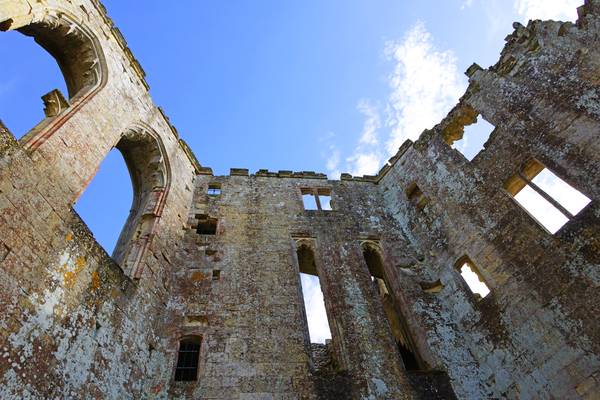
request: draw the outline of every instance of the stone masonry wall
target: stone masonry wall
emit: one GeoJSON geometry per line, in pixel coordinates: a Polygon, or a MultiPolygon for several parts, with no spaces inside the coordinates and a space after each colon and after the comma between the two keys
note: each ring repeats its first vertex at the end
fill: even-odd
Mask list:
{"type": "Polygon", "coordinates": [[[586,0],[576,24],[551,21],[516,24],[498,63],[485,71],[476,65],[468,69],[469,89],[446,118],[413,143],[408,140],[376,176],[354,177],[344,173],[338,182],[319,174],[232,169],[230,176],[217,176],[197,162],[161,110],[152,103],[142,69],[99,2],[93,0],[0,0],[0,31],[15,30],[33,37],[58,60],[70,93],[44,95],[45,118],[18,142],[0,122],[0,398],[134,398],[265,399],[554,398],[595,399],[600,391],[599,267],[600,263],[600,90],[600,2],[586,0]],[[132,211],[113,257],[104,252],[72,207],[113,146],[122,151],[129,167],[135,194],[132,211]],[[593,201],[554,235],[546,231],[518,204],[504,186],[533,157],[593,201]],[[327,347],[310,345],[300,283],[297,247],[312,248],[333,338],[327,347]],[[422,371],[406,371],[361,247],[368,242],[380,248],[385,279],[422,371]],[[496,127],[484,149],[470,162],[449,146],[479,114],[496,127]],[[174,382],[179,341],[190,334],[202,338],[197,382],[174,382]],[[455,266],[466,255],[473,262],[492,293],[482,299],[473,296],[455,266]],[[333,211],[303,210],[302,188],[331,190],[333,211]],[[218,219],[216,235],[198,234],[197,227],[203,215],[218,219]],[[220,196],[206,194],[210,183],[221,184],[220,196]]]}
{"type": "Polygon", "coordinates": [[[409,296],[410,308],[427,328],[427,340],[433,352],[448,372],[458,397],[559,398],[595,398],[600,391],[598,376],[600,365],[598,327],[599,241],[598,174],[599,166],[598,81],[599,69],[597,4],[589,1],[580,11],[578,24],[533,21],[526,27],[517,24],[499,63],[486,71],[471,67],[471,84],[461,102],[445,120],[413,144],[408,143],[378,185],[389,209],[412,244],[426,258],[412,269],[418,273],[428,273],[441,281],[445,288],[436,295],[409,296]],[[504,190],[504,184],[532,156],[593,201],[553,236],[543,228],[504,190]],[[496,127],[485,147],[470,163],[443,139],[462,125],[469,111],[475,110],[496,127]],[[481,301],[473,299],[454,266],[458,259],[467,254],[479,269],[492,293],[481,301]],[[430,200],[424,210],[418,210],[407,198],[405,190],[414,181],[430,200]]]}
{"type": "Polygon", "coordinates": [[[191,199],[195,167],[180,145],[178,137],[161,112],[153,105],[137,64],[98,3],[91,1],[0,1],[0,26],[2,30],[24,28],[24,33],[31,34],[46,45],[59,62],[67,80],[79,82],[66,110],[54,111],[19,142],[2,125],[0,163],[0,251],[1,278],[0,303],[0,398],[137,398],[165,390],[154,385],[154,377],[167,375],[161,319],[168,288],[164,283],[170,271],[167,260],[182,232],[191,199]],[[103,158],[125,133],[136,129],[141,137],[152,137],[163,153],[160,164],[170,172],[167,203],[151,212],[158,220],[139,266],[142,275],[134,280],[102,250],[71,207],[94,174],[103,158]]]}
{"type": "Polygon", "coordinates": [[[378,238],[391,253],[409,253],[403,237],[388,233],[396,230],[387,228],[380,196],[373,196],[374,183],[368,182],[344,182],[321,179],[283,178],[268,176],[239,176],[217,177],[202,175],[197,178],[193,207],[189,215],[188,226],[174,270],[173,296],[169,302],[168,325],[173,327],[173,349],[178,337],[187,334],[201,335],[206,347],[201,360],[201,378],[195,387],[183,382],[174,388],[175,392],[184,391],[199,398],[258,398],[274,392],[280,399],[295,393],[303,398],[314,398],[319,394],[310,378],[307,336],[294,238],[314,240],[317,267],[336,344],[343,349],[340,370],[346,371],[353,379],[352,398],[406,398],[411,392],[402,365],[360,248],[360,238],[378,238]],[[303,210],[301,188],[327,188],[332,190],[333,211],[303,210]],[[217,235],[198,235],[196,216],[202,214],[218,219],[217,235]],[[222,192],[220,196],[207,196],[208,183],[220,183],[222,192]],[[218,279],[212,278],[215,270],[221,271],[218,279]]]}

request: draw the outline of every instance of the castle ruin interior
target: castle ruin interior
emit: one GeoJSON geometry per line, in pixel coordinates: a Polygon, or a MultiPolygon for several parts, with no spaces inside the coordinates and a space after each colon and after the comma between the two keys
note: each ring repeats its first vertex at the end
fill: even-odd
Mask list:
{"type": "Polygon", "coordinates": [[[599,399],[600,389],[600,0],[585,0],[576,22],[538,21],[515,25],[496,64],[486,70],[474,64],[466,71],[470,87],[444,119],[413,142],[407,140],[375,176],[342,175],[340,180],[330,180],[322,173],[233,169],[228,176],[216,176],[198,161],[159,107],[150,98],[143,70],[99,0],[0,0],[0,31],[16,30],[31,37],[55,58],[67,82],[68,94],[55,90],[43,96],[46,118],[18,140],[0,123],[0,399],[96,398],[100,399],[179,398],[243,400],[324,399],[599,399]],[[133,207],[112,256],[104,252],[72,207],[108,152],[115,147],[124,154],[134,189],[133,207]],[[327,344],[310,344],[299,273],[319,276],[332,338],[327,344]],[[451,146],[479,116],[495,126],[483,150],[469,161],[451,146]],[[589,199],[583,210],[571,210],[535,178],[552,173],[589,199]],[[564,218],[560,230],[548,229],[518,199],[524,190],[541,197],[564,218]],[[487,291],[475,294],[462,275],[475,273],[487,291]]]}

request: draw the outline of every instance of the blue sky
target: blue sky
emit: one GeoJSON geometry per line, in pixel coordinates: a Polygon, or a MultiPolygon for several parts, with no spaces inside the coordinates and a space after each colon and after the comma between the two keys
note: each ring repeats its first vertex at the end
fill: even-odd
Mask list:
{"type": "MultiPolygon", "coordinates": [[[[513,21],[527,22],[529,18],[575,20],[575,10],[584,0],[466,0],[444,1],[343,0],[267,1],[216,0],[168,2],[154,0],[104,1],[106,7],[146,72],[154,102],[163,108],[203,165],[212,167],[216,174],[227,174],[230,167],[248,168],[253,172],[261,168],[320,171],[336,179],[340,172],[374,174],[405,139],[415,139],[423,129],[431,127],[447,114],[468,85],[463,73],[473,61],[485,67],[495,63],[513,21]]],[[[66,93],[64,82],[55,61],[30,39],[16,32],[0,33],[0,47],[5,55],[0,68],[0,117],[18,138],[43,118],[41,95],[57,87],[66,93]]],[[[132,202],[128,173],[119,152],[111,152],[76,207],[101,244],[111,252],[132,202]]],[[[490,128],[483,124],[456,146],[470,158],[476,153],[490,128]],[[482,139],[475,140],[480,130],[482,139]]]]}

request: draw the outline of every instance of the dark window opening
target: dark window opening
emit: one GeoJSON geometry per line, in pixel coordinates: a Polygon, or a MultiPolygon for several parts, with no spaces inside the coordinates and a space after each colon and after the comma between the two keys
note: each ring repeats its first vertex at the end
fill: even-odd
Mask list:
{"type": "Polygon", "coordinates": [[[301,190],[304,208],[306,210],[313,210],[330,211],[332,210],[331,197],[331,190],[327,188],[302,188],[301,190]]]}
{"type": "Polygon", "coordinates": [[[217,222],[219,221],[215,218],[211,218],[204,214],[200,214],[195,217],[198,221],[197,229],[196,230],[198,234],[205,235],[215,235],[217,230],[217,222]]]}
{"type": "Polygon", "coordinates": [[[406,346],[400,341],[398,340],[397,345],[406,370],[420,370],[418,362],[413,352],[406,346]]]}
{"type": "Polygon", "coordinates": [[[421,368],[415,354],[414,347],[406,325],[406,321],[400,312],[396,301],[388,286],[382,257],[376,245],[367,243],[362,245],[363,255],[371,276],[371,280],[376,287],[383,306],[384,311],[396,343],[398,347],[398,350],[406,370],[420,370],[421,368]]]}
{"type": "Polygon", "coordinates": [[[551,233],[555,233],[591,202],[591,200],[556,175],[535,159],[531,159],[522,167],[520,171],[505,183],[505,189],[510,193],[520,206],[524,208],[534,219],[551,233]]]}
{"type": "Polygon", "coordinates": [[[200,345],[201,341],[199,337],[193,337],[191,338],[182,339],[179,344],[179,349],[175,374],[175,381],[197,381],[199,359],[200,345]]]}
{"type": "Polygon", "coordinates": [[[212,280],[220,280],[220,276],[221,272],[220,270],[213,270],[212,273],[212,280]]]}
{"type": "Polygon", "coordinates": [[[412,203],[420,210],[424,208],[428,203],[428,199],[421,190],[416,183],[413,182],[407,189],[406,192],[407,197],[411,203],[412,203]]]}
{"type": "Polygon", "coordinates": [[[210,183],[208,186],[207,194],[210,196],[219,196],[221,193],[221,184],[217,183],[210,183]]]}

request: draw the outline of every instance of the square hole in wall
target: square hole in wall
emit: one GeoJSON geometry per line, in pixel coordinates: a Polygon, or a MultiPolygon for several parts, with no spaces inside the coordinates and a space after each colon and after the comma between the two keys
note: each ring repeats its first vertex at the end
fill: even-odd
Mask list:
{"type": "Polygon", "coordinates": [[[220,280],[221,272],[220,270],[213,270],[212,273],[212,280],[220,280]]]}
{"type": "Polygon", "coordinates": [[[217,196],[221,195],[221,184],[219,183],[209,183],[207,193],[210,196],[217,196]]]}
{"type": "Polygon", "coordinates": [[[489,288],[484,281],[484,280],[476,266],[472,262],[471,260],[466,257],[463,257],[457,262],[456,267],[460,273],[463,279],[467,284],[472,293],[476,295],[481,298],[486,297],[490,292],[489,288]]]}
{"type": "Polygon", "coordinates": [[[480,116],[478,116],[475,123],[465,126],[462,138],[454,141],[451,143],[451,147],[457,150],[462,154],[470,161],[482,150],[484,149],[484,145],[489,138],[495,127],[480,116]]]}
{"type": "Polygon", "coordinates": [[[195,216],[198,221],[197,229],[196,230],[198,234],[205,235],[215,235],[216,233],[218,220],[216,218],[212,218],[205,214],[199,214],[195,216]]]}

